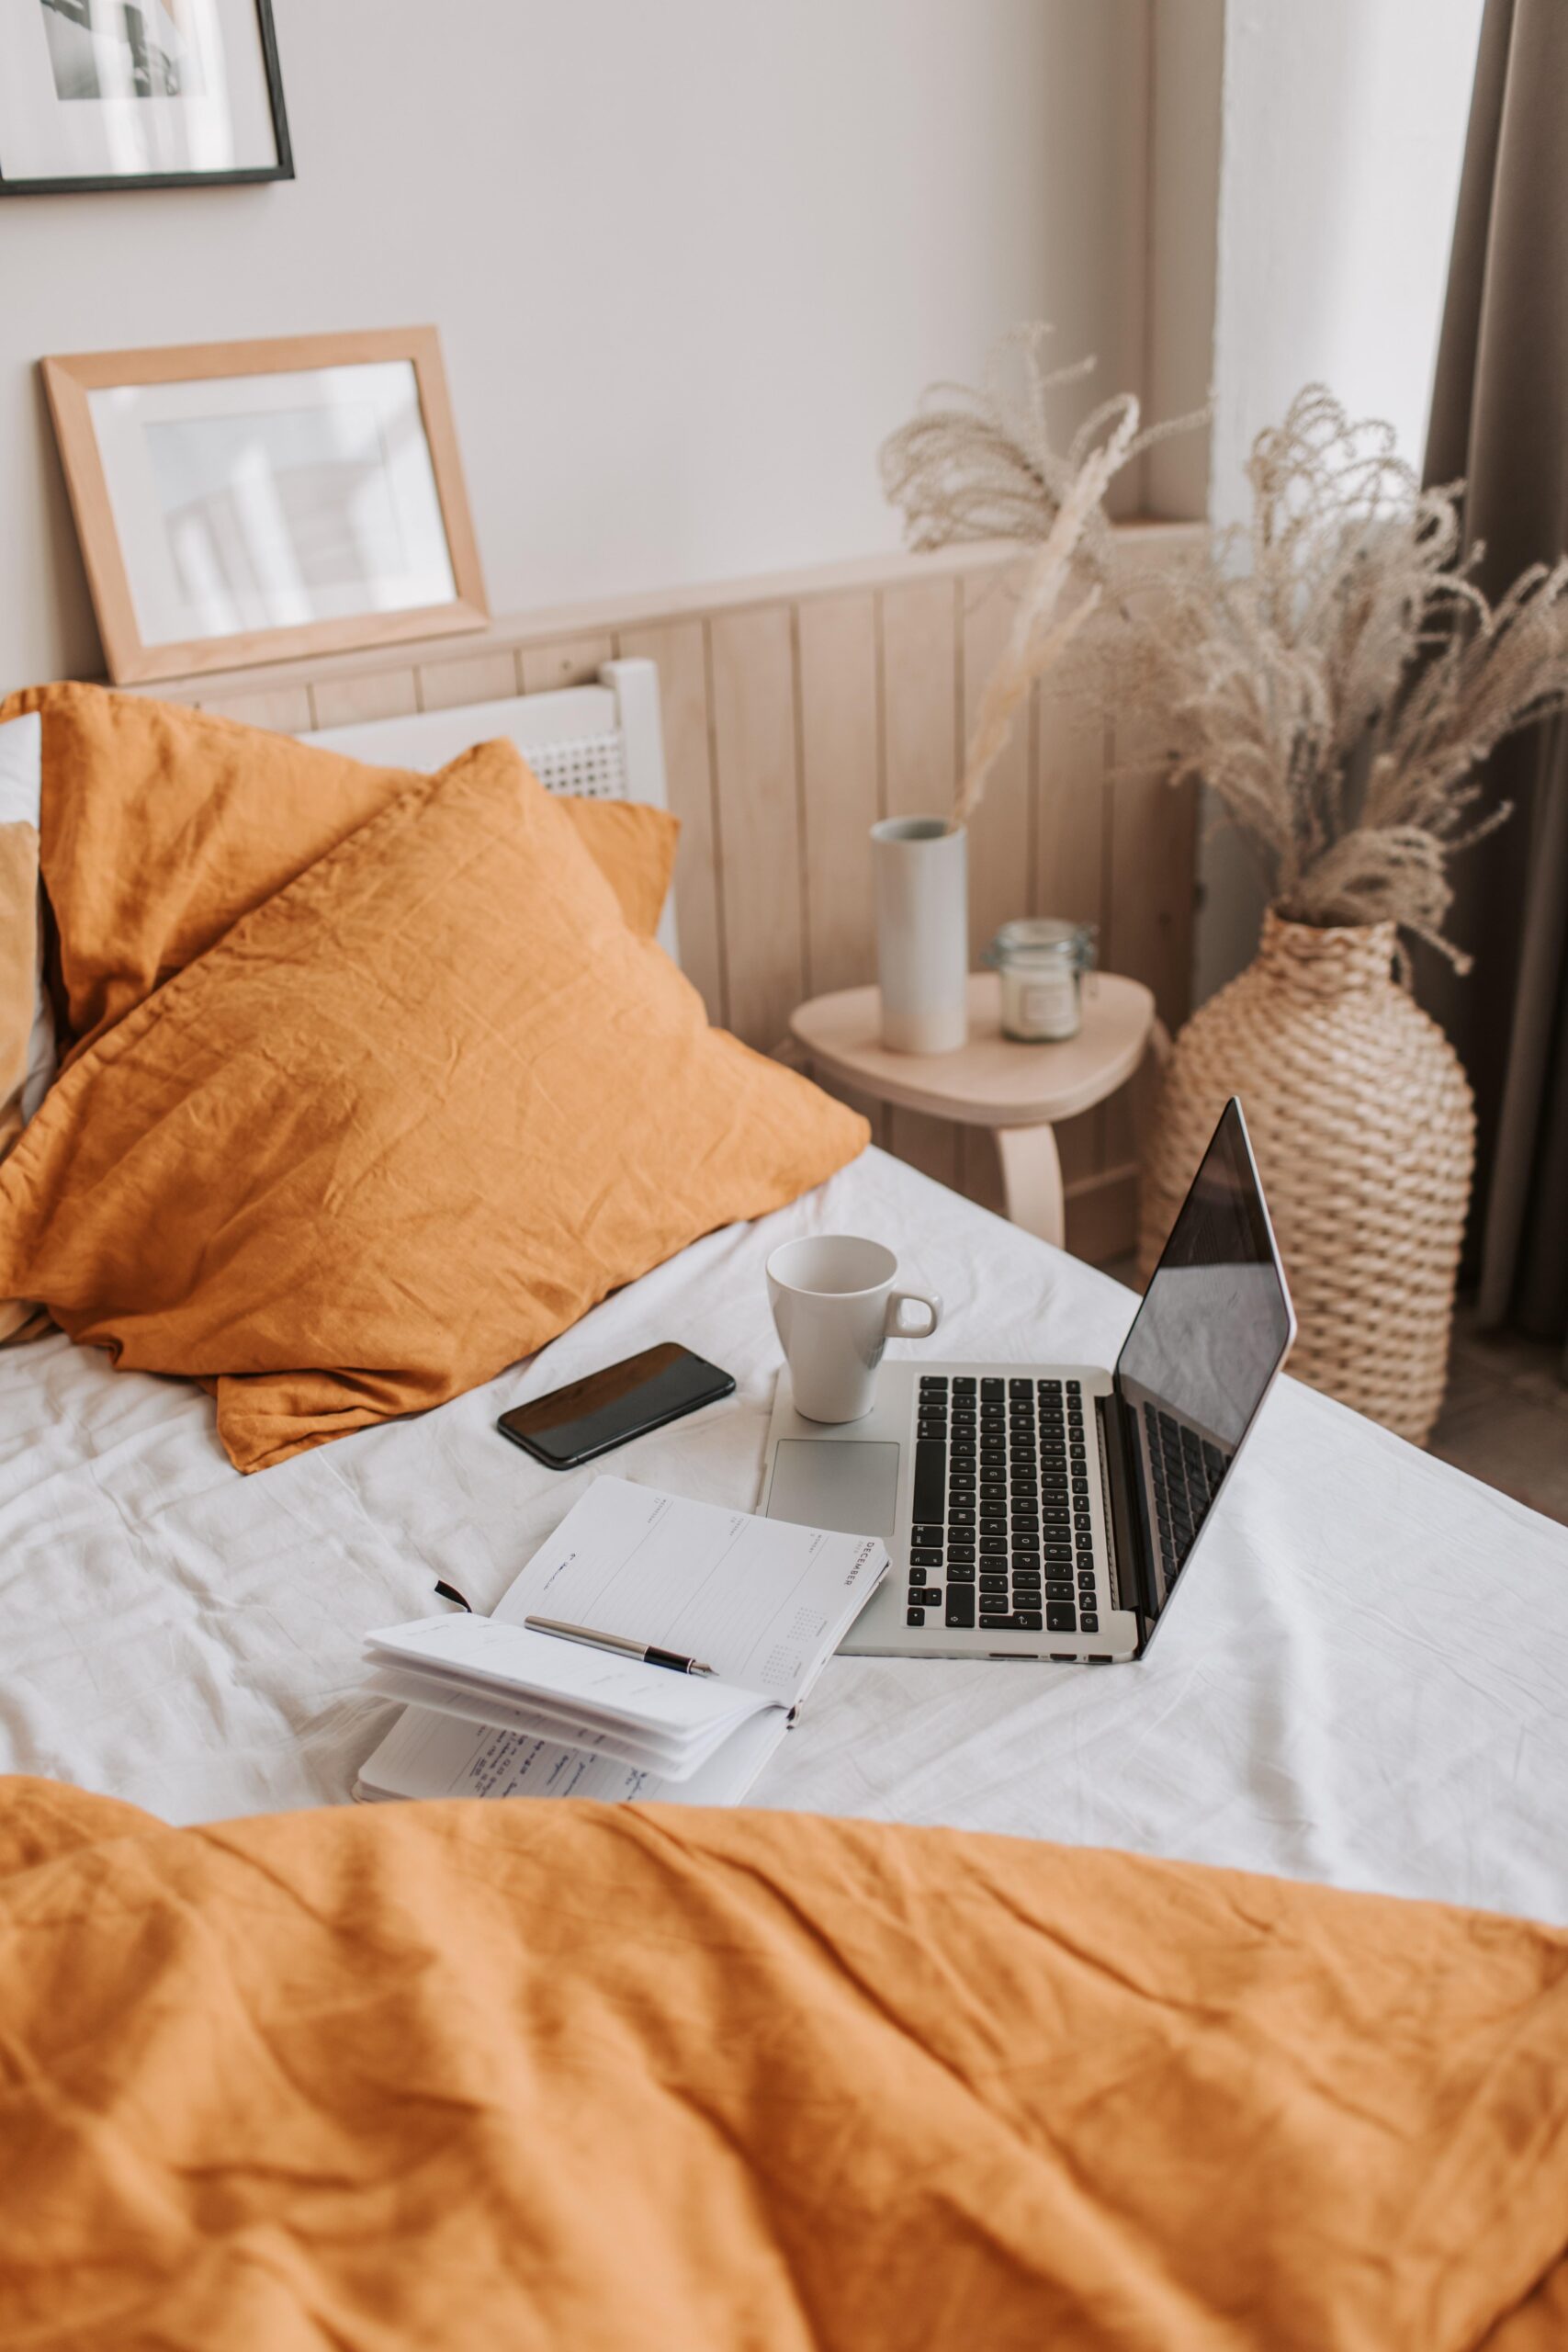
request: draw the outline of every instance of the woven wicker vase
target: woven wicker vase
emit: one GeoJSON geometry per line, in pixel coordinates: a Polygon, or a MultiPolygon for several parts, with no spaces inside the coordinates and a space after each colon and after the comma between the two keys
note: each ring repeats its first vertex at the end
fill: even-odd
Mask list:
{"type": "Polygon", "coordinates": [[[1470,1086],[1448,1039],[1393,978],[1394,925],[1325,929],[1287,922],[1269,910],[1254,964],[1200,1009],[1174,1042],[1145,1157],[1140,1220],[1140,1273],[1146,1280],[1227,1097],[1240,1095],[1300,1319],[1291,1372],[1419,1444],[1429,1435],[1444,1390],[1456,1274],[1473,1167],[1473,1113],[1470,1086]]]}

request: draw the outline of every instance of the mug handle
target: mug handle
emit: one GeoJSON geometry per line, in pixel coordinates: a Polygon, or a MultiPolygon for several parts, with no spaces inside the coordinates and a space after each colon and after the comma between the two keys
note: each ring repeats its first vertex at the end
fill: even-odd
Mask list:
{"type": "Polygon", "coordinates": [[[941,1319],[942,1303],[939,1295],[897,1290],[890,1294],[886,1309],[885,1330],[887,1337],[906,1339],[928,1339],[936,1331],[941,1319]],[[929,1319],[922,1329],[916,1330],[907,1328],[903,1320],[903,1309],[911,1306],[923,1308],[929,1319]]]}

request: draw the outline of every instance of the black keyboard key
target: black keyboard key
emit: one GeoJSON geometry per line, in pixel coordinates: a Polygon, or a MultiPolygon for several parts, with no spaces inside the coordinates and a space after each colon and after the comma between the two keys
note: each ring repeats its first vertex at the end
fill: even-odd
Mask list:
{"type": "Polygon", "coordinates": [[[980,1384],[980,1395],[983,1401],[1000,1400],[1004,1398],[1006,1383],[999,1377],[982,1377],[980,1384]]]}
{"type": "Polygon", "coordinates": [[[972,1587],[976,1581],[976,1572],[973,1562],[958,1562],[950,1558],[946,1570],[947,1580],[949,1589],[957,1586],[972,1587]]]}
{"type": "Polygon", "coordinates": [[[1068,1378],[1066,1383],[1066,1388],[1069,1396],[1081,1394],[1081,1382],[1076,1378],[1068,1378]]]}
{"type": "Polygon", "coordinates": [[[992,1558],[1007,1558],[1009,1547],[1004,1538],[986,1537],[981,1540],[979,1549],[982,1559],[992,1558]]]}
{"type": "Polygon", "coordinates": [[[952,1384],[952,1391],[954,1396],[964,1396],[973,1398],[976,1390],[976,1381],[975,1376],[962,1375],[953,1377],[952,1384]]]}
{"type": "Polygon", "coordinates": [[[1021,1569],[1015,1564],[1013,1571],[1012,1583],[1015,1593],[1039,1593],[1042,1588],[1042,1578],[1037,1569],[1021,1569]]]}
{"type": "Polygon", "coordinates": [[[911,1529],[911,1543],[917,1545],[933,1545],[940,1546],[943,1539],[942,1523],[938,1521],[928,1526],[918,1524],[911,1529]]]}
{"type": "Polygon", "coordinates": [[[935,1439],[918,1440],[915,1451],[915,1471],[912,1518],[919,1523],[931,1523],[942,1516],[946,1499],[946,1447],[942,1441],[935,1439]]]}
{"type": "Polygon", "coordinates": [[[1097,1612],[1085,1609],[1081,1614],[1080,1624],[1082,1632],[1089,1634],[1098,1633],[1099,1627],[1099,1620],[1097,1612]]]}
{"type": "Polygon", "coordinates": [[[943,1556],[942,1549],[939,1547],[933,1548],[929,1546],[917,1549],[911,1548],[909,1555],[910,1566],[917,1567],[921,1567],[940,1566],[943,1556]]]}
{"type": "Polygon", "coordinates": [[[973,1568],[976,1557],[976,1546],[973,1541],[950,1540],[947,1549],[947,1554],[950,1569],[966,1566],[973,1568]]]}
{"type": "Polygon", "coordinates": [[[976,1521],[976,1514],[974,1509],[955,1503],[949,1507],[947,1522],[950,1532],[955,1529],[967,1529],[972,1534],[976,1521]]]}
{"type": "Polygon", "coordinates": [[[1047,1562],[1070,1563],[1073,1556],[1073,1548],[1070,1544],[1047,1542],[1043,1547],[1043,1555],[1047,1562]]]}
{"type": "Polygon", "coordinates": [[[929,1607],[939,1607],[942,1599],[942,1588],[927,1587],[919,1589],[911,1589],[908,1596],[910,1605],[929,1607]]]}
{"type": "Polygon", "coordinates": [[[955,1589],[950,1587],[947,1596],[945,1621],[947,1627],[957,1629],[973,1629],[976,1624],[976,1600],[974,1591],[968,1589],[955,1589]]]}
{"type": "Polygon", "coordinates": [[[923,1608],[910,1606],[907,1611],[907,1625],[913,1627],[923,1626],[925,1620],[923,1608]]]}
{"type": "Polygon", "coordinates": [[[1016,1630],[1038,1632],[1043,1629],[1043,1619],[1038,1611],[1021,1610],[1015,1613],[1013,1623],[1016,1630]]]}
{"type": "Polygon", "coordinates": [[[1032,1398],[1033,1384],[1032,1378],[1016,1376],[1009,1379],[1008,1387],[1010,1396],[1013,1397],[1032,1398]]]}
{"type": "Polygon", "coordinates": [[[979,1521],[979,1533],[982,1540],[1004,1538],[1008,1532],[1008,1524],[1005,1515],[999,1508],[988,1510],[983,1508],[979,1521]]]}
{"type": "Polygon", "coordinates": [[[981,1613],[979,1620],[980,1630],[1014,1630],[1015,1619],[1010,1614],[990,1614],[981,1613]]]}
{"type": "Polygon", "coordinates": [[[1072,1604],[1054,1602],[1047,1605],[1045,1611],[1045,1629],[1053,1633],[1072,1634],[1077,1630],[1077,1611],[1072,1604]]]}
{"type": "Polygon", "coordinates": [[[919,1376],[919,1387],[921,1393],[938,1391],[945,1394],[949,1386],[948,1376],[931,1374],[919,1376]]]}

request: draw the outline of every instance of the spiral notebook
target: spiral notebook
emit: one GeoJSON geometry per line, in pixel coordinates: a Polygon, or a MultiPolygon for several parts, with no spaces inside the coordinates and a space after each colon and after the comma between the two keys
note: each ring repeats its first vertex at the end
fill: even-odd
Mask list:
{"type": "Polygon", "coordinates": [[[682,1498],[616,1478],[598,1477],[529,1562],[491,1618],[449,1613],[367,1635],[372,1687],[412,1703],[362,1769],[355,1794],[362,1799],[523,1795],[717,1804],[738,1802],[779,1745],[822,1668],[886,1573],[887,1555],[878,1540],[809,1528],[682,1498]],[[525,1626],[526,1616],[547,1616],[702,1658],[713,1674],[690,1677],[561,1640],[525,1626]]]}

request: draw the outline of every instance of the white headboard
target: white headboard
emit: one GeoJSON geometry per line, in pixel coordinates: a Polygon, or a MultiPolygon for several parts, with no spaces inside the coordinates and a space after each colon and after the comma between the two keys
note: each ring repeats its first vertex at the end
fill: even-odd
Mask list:
{"type": "MultiPolygon", "coordinates": [[[[299,739],[378,763],[430,773],[476,743],[502,737],[515,743],[542,784],[551,791],[583,797],[622,799],[664,808],[667,798],[657,666],[649,660],[628,660],[603,664],[597,684],[518,696],[320,730],[299,739]]],[[[679,960],[672,894],[666,901],[657,935],[672,960],[679,960]]]]}

